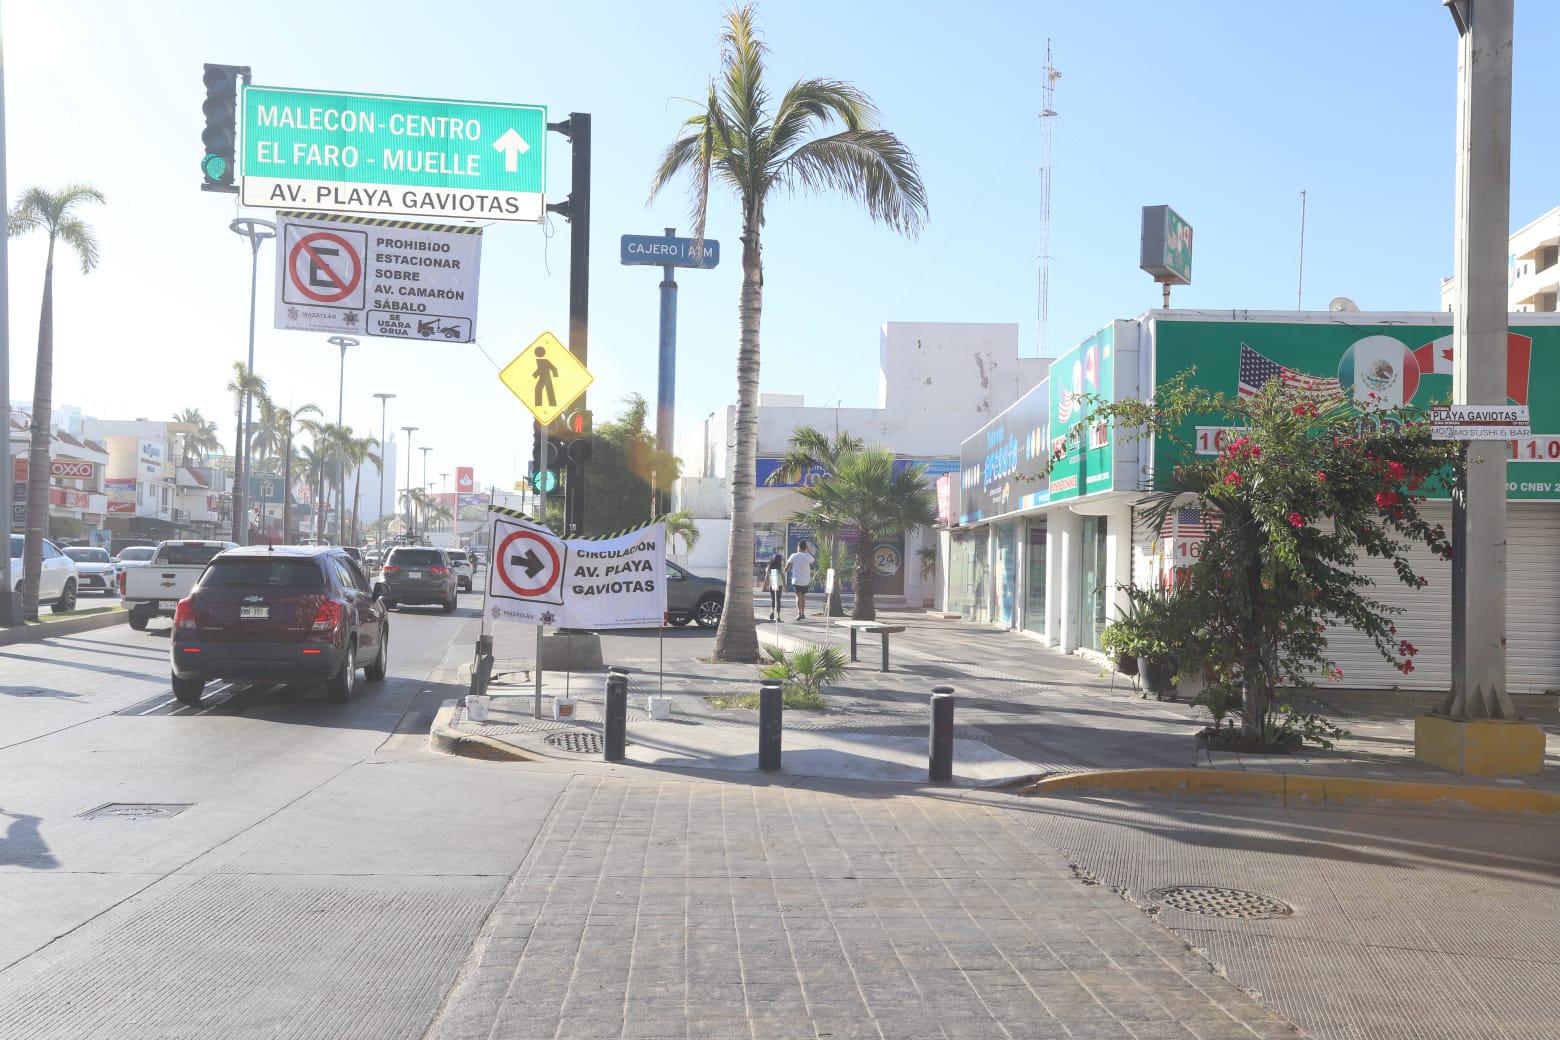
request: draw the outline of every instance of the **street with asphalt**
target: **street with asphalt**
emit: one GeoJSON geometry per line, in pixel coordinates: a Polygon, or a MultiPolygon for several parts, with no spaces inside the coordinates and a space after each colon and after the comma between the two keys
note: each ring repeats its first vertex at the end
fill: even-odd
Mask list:
{"type": "MultiPolygon", "coordinates": [[[[632,668],[628,761],[606,764],[597,750],[603,675],[545,676],[548,719],[533,719],[529,629],[500,629],[492,714],[475,723],[460,706],[481,600],[465,595],[456,615],[411,609],[394,614],[390,677],[338,705],[313,688],[217,687],[200,708],[179,706],[168,687],[166,628],[136,634],[123,626],[0,648],[0,1038],[227,1037],[1008,1037],[1013,1038],[1554,1037],[1560,1004],[1560,815],[1476,809],[1425,785],[1463,782],[1419,768],[1403,750],[1403,714],[1383,705],[1344,720],[1355,735],[1337,749],[1278,762],[1213,758],[1195,751],[1196,708],[1142,699],[1126,681],[1005,632],[904,614],[887,674],[870,645],[818,712],[786,712],[786,769],[757,773],[755,712],[709,707],[706,695],[752,691],[757,669],[707,663],[713,633],[690,629],[605,636],[606,660],[632,668]],[[925,782],[926,696],[934,683],[956,687],[956,784],[925,782]],[[1185,783],[1156,792],[1108,782],[1132,766],[1260,781],[1219,794],[1185,783]],[[1262,779],[1342,783],[1331,800],[1275,799],[1262,779]],[[550,699],[565,689],[580,699],[578,720],[551,722],[550,699]],[[666,691],[676,704],[670,721],[648,718],[645,695],[666,691]],[[1368,783],[1391,783],[1394,797],[1374,797],[1368,783]]],[[[1528,800],[1554,797],[1557,741],[1551,703],[1550,765],[1535,783],[1479,786],[1528,800]]],[[[764,634],[792,645],[840,638],[811,621],[764,634]]]]}

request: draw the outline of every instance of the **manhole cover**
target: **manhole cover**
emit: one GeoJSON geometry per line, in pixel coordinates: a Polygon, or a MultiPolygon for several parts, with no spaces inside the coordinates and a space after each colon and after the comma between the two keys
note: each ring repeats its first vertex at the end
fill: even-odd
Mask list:
{"type": "Polygon", "coordinates": [[[1150,895],[1155,901],[1167,906],[1198,915],[1237,919],[1259,919],[1287,917],[1294,913],[1292,907],[1269,896],[1239,890],[1210,886],[1172,886],[1154,890],[1150,895]]]}
{"type": "Polygon", "coordinates": [[[568,731],[549,735],[543,741],[550,746],[569,753],[598,755],[604,753],[604,739],[601,733],[590,731],[568,731]]]}
{"type": "Polygon", "coordinates": [[[194,803],[107,803],[79,815],[85,819],[103,819],[107,818],[130,819],[156,819],[169,818],[180,814],[194,803]]]}

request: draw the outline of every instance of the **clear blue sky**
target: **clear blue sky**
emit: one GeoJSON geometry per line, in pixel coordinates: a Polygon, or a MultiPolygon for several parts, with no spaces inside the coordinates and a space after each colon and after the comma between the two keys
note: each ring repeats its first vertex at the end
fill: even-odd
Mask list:
{"type": "MultiPolygon", "coordinates": [[[[918,241],[904,241],[834,199],[776,200],[767,227],[763,389],[858,406],[876,402],[877,328],[885,320],[1018,321],[1025,350],[1035,352],[1040,69],[1049,36],[1057,64],[1051,345],[1063,349],[1108,321],[1157,305],[1157,287],[1136,268],[1139,206],[1168,201],[1196,226],[1196,284],[1176,291],[1177,306],[1284,309],[1295,305],[1298,190],[1309,190],[1306,306],[1347,294],[1367,309],[1436,309],[1439,278],[1450,272],[1456,34],[1439,2],[1301,3],[852,3],[776,0],[760,6],[777,90],[801,74],[845,77],[868,91],[923,163],[932,221],[918,241]]],[[[4,0],[11,189],[85,179],[107,193],[109,206],[88,214],[102,237],[103,266],[86,278],[66,266],[58,279],[55,398],[104,417],[161,417],[197,405],[233,435],[223,383],[245,346],[248,250],[227,229],[233,201],[197,189],[202,61],[251,65],[256,83],[537,103],[594,114],[595,157],[591,356],[598,418],[630,390],[655,397],[656,270],[617,265],[618,235],[686,225],[682,193],[644,205],[651,166],[715,68],[720,3],[274,2],[268,4],[4,0]]],[[[531,441],[527,417],[476,347],[367,340],[348,360],[346,421],[377,432],[376,390],[396,392],[391,424],[416,423],[434,474],[471,463],[483,484],[515,480],[531,441]]],[[[496,225],[486,236],[479,335],[487,354],[503,364],[543,329],[567,329],[567,226],[496,225]]],[[[1517,226],[1560,202],[1552,100],[1560,95],[1560,4],[1518,3],[1512,218],[1517,226]]],[[[721,198],[709,230],[726,248],[724,267],[681,277],[679,431],[733,400],[738,271],[733,208],[721,198]]],[[[335,407],[336,363],[322,336],[265,328],[271,269],[263,266],[257,367],[280,399],[335,407]]],[[[30,398],[42,251],[37,240],[12,244],[12,396],[30,398]]],[[[550,195],[566,194],[569,152],[556,137],[550,156],[550,195]]]]}

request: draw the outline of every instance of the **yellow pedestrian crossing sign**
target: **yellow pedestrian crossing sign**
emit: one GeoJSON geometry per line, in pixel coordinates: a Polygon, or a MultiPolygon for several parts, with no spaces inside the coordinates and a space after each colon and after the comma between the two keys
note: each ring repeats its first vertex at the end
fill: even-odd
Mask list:
{"type": "Polygon", "coordinates": [[[500,379],[543,426],[547,426],[582,394],[594,378],[581,362],[551,332],[544,332],[498,374],[500,379]]]}

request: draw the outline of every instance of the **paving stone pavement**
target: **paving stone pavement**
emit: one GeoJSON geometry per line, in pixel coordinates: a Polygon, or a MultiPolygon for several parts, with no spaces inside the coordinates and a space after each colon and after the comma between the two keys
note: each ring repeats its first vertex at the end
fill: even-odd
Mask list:
{"type": "Polygon", "coordinates": [[[1112,892],[1076,881],[1064,859],[1012,815],[991,804],[863,786],[850,789],[575,775],[493,913],[429,1035],[437,1040],[488,1038],[754,1038],[1072,1038],[1076,1040],[1226,1040],[1299,1036],[1292,1025],[1210,969],[1208,962],[1112,892]]]}

